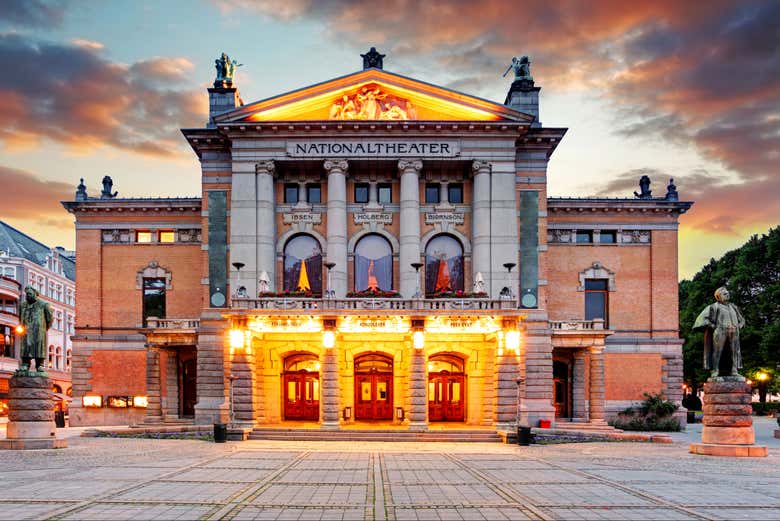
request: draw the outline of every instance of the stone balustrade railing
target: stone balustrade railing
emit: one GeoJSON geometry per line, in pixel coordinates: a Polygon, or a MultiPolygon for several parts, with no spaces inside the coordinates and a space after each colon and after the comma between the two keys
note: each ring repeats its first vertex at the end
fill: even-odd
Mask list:
{"type": "Polygon", "coordinates": [[[199,319],[187,319],[165,318],[147,317],[147,328],[152,329],[179,330],[184,330],[197,329],[199,326],[199,319]]]}
{"type": "Polygon", "coordinates": [[[603,319],[594,319],[592,320],[553,320],[549,321],[550,327],[553,331],[580,331],[603,330],[605,329],[603,319]]]}
{"type": "Polygon", "coordinates": [[[517,308],[516,302],[512,300],[497,300],[474,298],[409,299],[393,298],[330,298],[265,297],[261,298],[232,298],[232,309],[261,310],[335,310],[393,310],[416,311],[478,310],[505,310],[517,308]]]}

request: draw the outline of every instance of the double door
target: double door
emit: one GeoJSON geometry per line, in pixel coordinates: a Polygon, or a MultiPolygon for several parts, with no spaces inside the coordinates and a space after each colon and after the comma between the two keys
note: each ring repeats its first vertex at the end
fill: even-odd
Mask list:
{"type": "Polygon", "coordinates": [[[284,416],[285,420],[296,420],[319,421],[319,373],[304,372],[298,373],[285,373],[283,378],[284,400],[284,416]]]}
{"type": "Polygon", "coordinates": [[[356,399],[355,416],[356,420],[393,420],[392,373],[376,372],[368,373],[355,373],[355,395],[356,399]]]}
{"type": "Polygon", "coordinates": [[[428,393],[429,407],[429,421],[465,421],[465,404],[464,395],[465,389],[464,385],[466,377],[462,374],[452,374],[445,371],[437,373],[429,373],[428,393]]]}

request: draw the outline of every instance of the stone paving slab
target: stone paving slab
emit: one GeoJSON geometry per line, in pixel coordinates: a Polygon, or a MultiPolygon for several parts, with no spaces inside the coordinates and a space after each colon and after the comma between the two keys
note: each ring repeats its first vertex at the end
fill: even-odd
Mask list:
{"type": "Polygon", "coordinates": [[[689,455],[686,444],[598,443],[522,447],[497,444],[482,444],[477,453],[472,443],[285,442],[264,440],[216,444],[192,440],[72,438],[70,448],[22,453],[0,452],[0,519],[163,519],[356,520],[389,521],[397,519],[420,520],[557,519],[592,520],[715,519],[780,520],[780,453],[771,450],[768,458],[749,461],[689,455]]]}

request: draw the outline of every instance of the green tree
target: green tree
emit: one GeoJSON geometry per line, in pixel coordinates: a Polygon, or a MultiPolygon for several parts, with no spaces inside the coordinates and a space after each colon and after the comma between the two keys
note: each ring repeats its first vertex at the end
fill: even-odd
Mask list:
{"type": "Polygon", "coordinates": [[[684,340],[684,375],[686,383],[694,389],[698,389],[708,376],[703,367],[703,333],[691,331],[693,324],[701,309],[714,301],[714,291],[725,284],[731,295],[731,299],[740,309],[745,317],[746,325],[740,333],[741,347],[743,359],[743,374],[754,381],[760,372],[768,374],[767,388],[773,393],[779,388],[778,367],[780,360],[780,226],[769,230],[767,234],[752,237],[740,248],[730,251],[718,260],[712,259],[690,280],[684,280],[679,283],[680,318],[680,335],[684,340]]]}

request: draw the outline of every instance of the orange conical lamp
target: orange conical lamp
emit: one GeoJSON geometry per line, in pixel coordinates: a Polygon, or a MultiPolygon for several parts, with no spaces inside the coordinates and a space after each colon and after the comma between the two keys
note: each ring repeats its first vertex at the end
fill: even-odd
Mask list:
{"type": "Polygon", "coordinates": [[[298,282],[297,286],[297,290],[302,291],[311,291],[311,289],[307,273],[306,264],[305,260],[301,260],[301,268],[298,282]]]}
{"type": "Polygon", "coordinates": [[[439,262],[436,281],[434,290],[435,292],[444,291],[451,291],[450,278],[447,260],[442,257],[439,262]]]}
{"type": "Polygon", "coordinates": [[[368,276],[367,289],[375,291],[379,291],[378,281],[374,273],[374,260],[370,260],[368,271],[368,276]]]}

